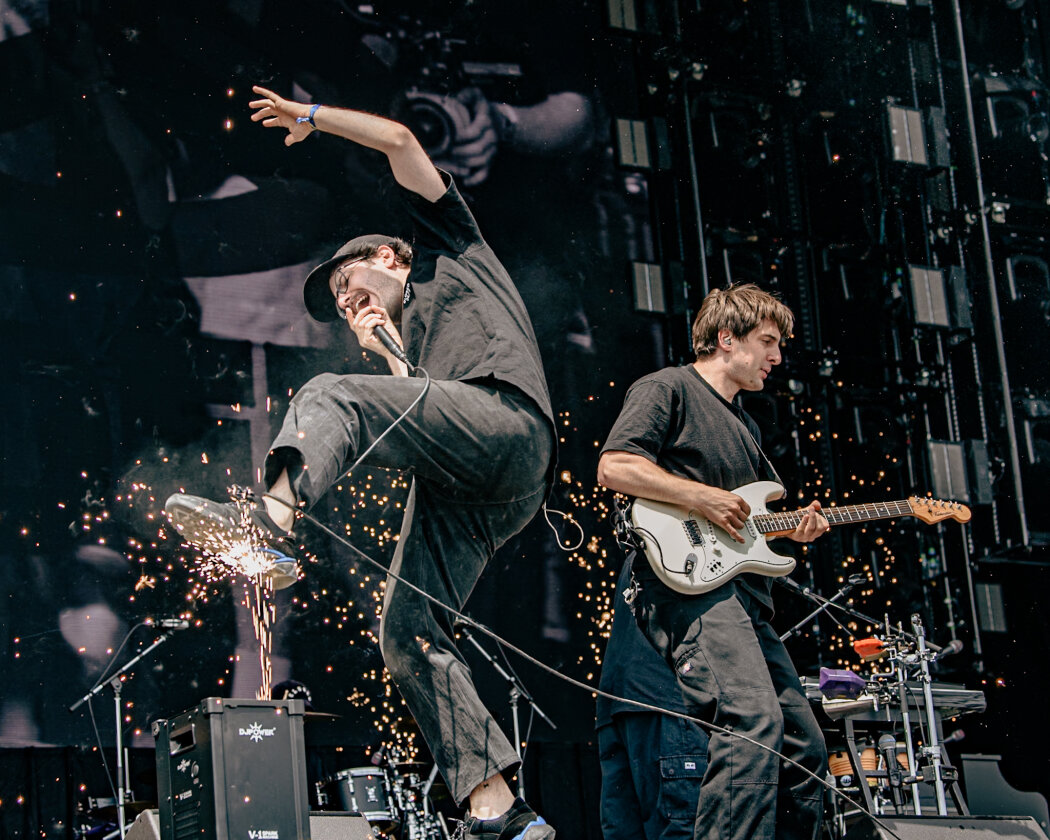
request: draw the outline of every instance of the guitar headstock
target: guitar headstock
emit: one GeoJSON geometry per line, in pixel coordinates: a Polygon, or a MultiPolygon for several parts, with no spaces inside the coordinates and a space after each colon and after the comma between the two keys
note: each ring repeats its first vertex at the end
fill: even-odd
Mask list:
{"type": "Polygon", "coordinates": [[[927,524],[934,524],[949,518],[961,523],[967,523],[971,518],[971,512],[968,507],[960,503],[952,501],[944,501],[930,498],[911,496],[908,501],[912,514],[927,524]]]}

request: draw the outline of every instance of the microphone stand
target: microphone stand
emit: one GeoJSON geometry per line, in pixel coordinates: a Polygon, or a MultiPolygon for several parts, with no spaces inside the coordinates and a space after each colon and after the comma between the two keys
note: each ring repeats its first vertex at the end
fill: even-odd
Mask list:
{"type": "Polygon", "coordinates": [[[939,816],[947,816],[947,807],[945,789],[944,763],[939,735],[940,722],[935,710],[929,664],[931,657],[927,651],[932,647],[926,642],[924,628],[919,614],[913,614],[910,619],[917,642],[917,650],[927,723],[928,742],[922,749],[923,754],[930,759],[933,769],[933,782],[939,816]]]}
{"type": "MultiPolygon", "coordinates": [[[[472,644],[476,649],[509,684],[509,694],[512,716],[515,751],[522,760],[521,741],[518,708],[519,699],[524,698],[532,708],[551,728],[556,730],[557,726],[553,722],[536,703],[517,677],[507,672],[492,655],[488,653],[470,633],[466,624],[456,627],[464,638],[472,644]]],[[[517,792],[518,796],[524,799],[524,767],[522,761],[518,771],[517,792]]]]}
{"type": "Polygon", "coordinates": [[[857,585],[862,583],[867,579],[862,575],[851,575],[846,582],[832,598],[827,599],[814,592],[809,587],[804,587],[788,577],[777,578],[782,584],[790,588],[819,605],[816,609],[799,621],[779,637],[782,642],[800,633],[805,625],[820,614],[827,611],[833,605],[838,606],[848,612],[854,612],[836,603],[845,596],[857,585]]]}
{"type": "MultiPolygon", "coordinates": [[[[916,766],[906,685],[905,665],[918,663],[930,743],[922,748],[922,754],[931,761],[938,814],[943,817],[947,814],[944,763],[938,731],[939,725],[932,690],[932,681],[929,665],[938,658],[938,654],[947,655],[958,650],[933,644],[926,639],[920,615],[911,615],[912,633],[898,626],[895,637],[914,643],[917,649],[915,655],[901,656],[895,649],[889,653],[894,662],[910,775],[901,781],[911,786],[916,817],[921,815],[918,782],[922,777],[916,775],[916,766]]],[[[883,622],[872,618],[852,608],[836,602],[855,586],[864,583],[866,578],[860,574],[851,576],[835,596],[828,599],[786,577],[776,578],[782,583],[820,606],[779,637],[782,642],[799,632],[806,623],[832,606],[857,619],[875,626],[883,625],[889,638],[891,631],[888,615],[883,622]]],[[[892,784],[895,768],[891,766],[892,750],[887,759],[887,778],[893,789],[894,805],[900,809],[900,791],[892,784]]]]}
{"type": "MultiPolygon", "coordinates": [[[[779,637],[782,642],[801,632],[801,628],[812,619],[832,606],[857,620],[876,626],[888,626],[887,621],[871,617],[851,607],[837,602],[854,587],[860,585],[868,580],[863,574],[851,575],[839,591],[830,599],[823,597],[808,587],[804,587],[789,577],[776,577],[775,580],[813,602],[822,605],[802,619],[779,637]]],[[[934,653],[941,653],[945,648],[925,640],[925,648],[934,653]]],[[[916,634],[900,629],[899,634],[917,644],[919,638],[916,634]]]]}
{"type": "Polygon", "coordinates": [[[123,753],[122,716],[121,711],[121,696],[123,683],[121,677],[148,654],[171,638],[172,632],[164,632],[155,641],[132,659],[107,680],[100,681],[88,692],[69,707],[68,711],[73,712],[83,704],[102,691],[107,684],[113,689],[115,707],[116,739],[117,810],[119,837],[124,838],[126,831],[126,822],[125,809],[126,789],[130,787],[130,779],[126,783],[125,776],[126,770],[123,753]]]}

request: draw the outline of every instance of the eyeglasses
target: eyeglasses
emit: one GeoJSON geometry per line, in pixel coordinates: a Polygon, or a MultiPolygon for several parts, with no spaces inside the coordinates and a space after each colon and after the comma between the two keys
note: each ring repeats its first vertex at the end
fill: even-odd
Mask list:
{"type": "Polygon", "coordinates": [[[350,261],[339,266],[336,270],[336,285],[333,296],[337,299],[347,292],[349,283],[346,270],[360,262],[368,261],[369,257],[362,257],[350,261]]]}

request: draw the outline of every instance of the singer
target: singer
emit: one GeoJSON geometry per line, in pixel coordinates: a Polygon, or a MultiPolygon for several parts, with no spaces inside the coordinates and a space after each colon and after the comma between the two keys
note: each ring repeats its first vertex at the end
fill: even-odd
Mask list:
{"type": "MultiPolygon", "coordinates": [[[[710,732],[707,769],[701,784],[693,837],[727,840],[818,840],[822,820],[823,790],[818,782],[738,734],[786,755],[823,779],[828,765],[824,740],[787,651],[770,624],[773,611],[769,577],[744,573],[705,595],[681,595],[660,581],[641,552],[633,552],[633,612],[640,628],[675,673],[689,713],[732,732],[710,732]]],[[[692,326],[695,363],[650,373],[633,384],[599,458],[598,479],[606,487],[627,494],[695,509],[736,539],[751,511],[745,500],[729,490],[757,480],[780,480],[758,444],[759,429],[750,416],[733,402],[739,391],[759,391],[781,358],[780,343],[792,331],[793,315],[780,300],[749,283],[712,291],[703,301],[692,326]]],[[[790,539],[811,542],[830,528],[814,501],[790,539]]]]}
{"type": "MultiPolygon", "coordinates": [[[[317,321],[344,320],[362,347],[385,358],[393,376],[320,374],[296,393],[266,461],[263,475],[270,494],[293,506],[311,507],[354,462],[422,393],[425,381],[408,375],[414,363],[428,372],[432,381],[424,399],[372,449],[367,465],[410,471],[413,477],[391,570],[452,607],[461,608],[496,549],[533,519],[549,491],[553,471],[554,423],[539,353],[529,316],[509,275],[486,243],[450,175],[435,167],[412,132],[399,123],[364,112],[289,101],[259,86],[251,118],[268,128],[286,129],[285,144],[291,146],[318,130],[384,153],[413,227],[411,242],[386,234],[368,234],[354,238],[310,273],[304,284],[305,307],[317,321]]],[[[380,636],[383,657],[457,802],[470,808],[457,836],[501,840],[550,840],[555,831],[509,789],[507,781],[519,765],[518,754],[479,699],[467,667],[453,641],[450,615],[392,578],[387,580],[380,636]]],[[[184,534],[228,533],[239,527],[230,506],[176,494],[165,506],[184,534]]],[[[291,558],[293,509],[266,497],[252,516],[276,549],[291,558]]]]}

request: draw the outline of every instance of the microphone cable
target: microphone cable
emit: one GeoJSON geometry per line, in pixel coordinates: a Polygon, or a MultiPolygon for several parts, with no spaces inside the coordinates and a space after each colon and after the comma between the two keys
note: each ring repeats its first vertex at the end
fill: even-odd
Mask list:
{"type": "MultiPolygon", "coordinates": [[[[300,516],[369,564],[458,619],[473,630],[480,631],[498,645],[512,652],[533,665],[568,684],[592,695],[627,704],[648,711],[664,714],[695,723],[706,730],[741,739],[774,755],[816,781],[835,796],[867,816],[897,840],[904,840],[889,825],[827,781],[786,755],[741,733],[695,717],[636,700],[620,697],[587,684],[555,669],[500,636],[495,632],[392,571],[350,542],[345,535],[340,534],[312,515],[283,500],[269,494],[262,494],[286,507],[294,509],[300,516]]],[[[376,443],[399,422],[400,418],[376,440],[376,443]]]]}

